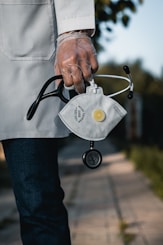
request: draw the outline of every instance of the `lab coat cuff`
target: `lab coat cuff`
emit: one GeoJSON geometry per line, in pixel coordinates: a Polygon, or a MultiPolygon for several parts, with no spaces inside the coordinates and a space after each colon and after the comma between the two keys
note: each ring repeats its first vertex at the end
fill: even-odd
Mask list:
{"type": "Polygon", "coordinates": [[[58,25],[58,35],[62,34],[63,33],[77,30],[81,30],[92,29],[92,33],[91,36],[93,36],[95,32],[95,23],[94,16],[91,16],[87,17],[82,18],[84,17],[82,17],[77,19],[77,20],[73,18],[69,19],[66,20],[66,19],[60,21],[58,25]]]}

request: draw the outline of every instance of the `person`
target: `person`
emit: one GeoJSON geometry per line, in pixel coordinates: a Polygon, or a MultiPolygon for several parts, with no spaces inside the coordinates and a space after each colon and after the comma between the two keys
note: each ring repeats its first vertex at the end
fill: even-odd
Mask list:
{"type": "MultiPolygon", "coordinates": [[[[40,103],[39,107],[31,122],[26,119],[27,112],[31,104],[32,104],[45,81],[56,74],[62,74],[66,88],[74,85],[77,92],[82,94],[84,81],[89,81],[93,73],[97,71],[98,65],[96,54],[91,38],[94,33],[95,27],[94,0],[89,0],[0,0],[0,72],[1,76],[0,83],[0,137],[11,176],[15,197],[20,219],[20,232],[23,245],[70,245],[71,243],[67,211],[63,203],[64,193],[60,183],[60,179],[58,171],[57,144],[57,139],[68,135],[68,130],[62,123],[58,117],[58,113],[65,104],[56,97],[52,97],[40,103]]],[[[48,88],[50,91],[61,81],[57,81],[48,88]]]]}

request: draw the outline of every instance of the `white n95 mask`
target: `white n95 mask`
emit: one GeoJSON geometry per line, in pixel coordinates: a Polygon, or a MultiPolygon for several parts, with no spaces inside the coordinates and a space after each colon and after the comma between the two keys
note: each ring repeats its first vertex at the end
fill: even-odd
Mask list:
{"type": "Polygon", "coordinates": [[[84,139],[91,141],[99,141],[105,139],[111,131],[120,121],[127,113],[125,109],[116,101],[103,94],[103,91],[101,87],[97,87],[94,83],[93,86],[86,87],[86,93],[80,94],[72,98],[64,107],[59,113],[59,116],[62,121],[67,127],[68,129],[76,135],[84,139]]]}

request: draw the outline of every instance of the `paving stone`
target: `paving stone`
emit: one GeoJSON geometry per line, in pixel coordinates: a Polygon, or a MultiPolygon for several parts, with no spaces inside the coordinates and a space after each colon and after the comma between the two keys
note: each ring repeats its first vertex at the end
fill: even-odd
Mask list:
{"type": "MultiPolygon", "coordinates": [[[[89,148],[88,142],[78,139],[69,143],[66,147],[62,149],[59,155],[61,181],[65,194],[65,204],[68,210],[70,227],[72,240],[72,245],[126,245],[125,239],[132,238],[129,245],[163,245],[163,202],[152,193],[149,182],[141,173],[134,170],[133,164],[125,158],[124,154],[117,152],[114,146],[108,140],[97,142],[96,147],[103,153],[103,162],[99,169],[93,170],[88,169],[83,164],[81,158],[82,153],[89,148]]],[[[10,218],[14,220],[13,224],[8,224],[4,229],[0,229],[0,245],[21,245],[19,235],[18,216],[15,209],[14,200],[11,189],[6,195],[0,191],[0,221],[6,218],[10,218]]]]}

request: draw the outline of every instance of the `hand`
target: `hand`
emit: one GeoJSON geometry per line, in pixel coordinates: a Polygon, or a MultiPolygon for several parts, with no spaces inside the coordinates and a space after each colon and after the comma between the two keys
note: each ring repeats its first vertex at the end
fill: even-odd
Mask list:
{"type": "Polygon", "coordinates": [[[96,72],[98,68],[98,64],[96,56],[96,52],[91,40],[85,33],[75,32],[73,32],[67,35],[65,34],[62,35],[66,35],[57,40],[59,41],[58,42],[56,54],[55,69],[55,73],[56,75],[61,74],[63,77],[64,82],[67,87],[74,85],[75,89],[78,93],[82,93],[84,90],[84,81],[90,81],[92,76],[93,75],[91,74],[96,72]],[[72,34],[75,33],[74,35],[72,34]]]}

